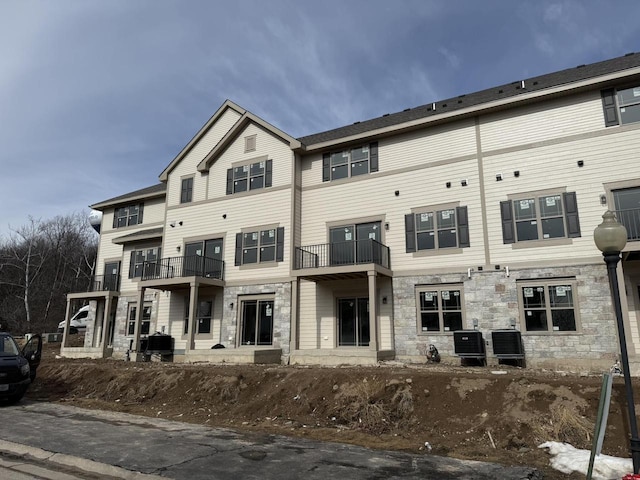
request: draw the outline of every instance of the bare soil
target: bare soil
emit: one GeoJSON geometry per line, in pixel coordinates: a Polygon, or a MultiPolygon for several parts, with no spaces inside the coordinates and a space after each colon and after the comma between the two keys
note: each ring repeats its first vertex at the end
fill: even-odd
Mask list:
{"type": "MultiPolygon", "coordinates": [[[[32,400],[60,402],[86,408],[116,411],[186,422],[355,444],[373,448],[537,467],[549,479],[584,478],[576,473],[566,476],[549,467],[550,455],[537,445],[545,441],[566,441],[578,448],[590,449],[602,381],[601,376],[583,376],[566,372],[547,372],[515,367],[464,367],[457,364],[438,364],[404,365],[396,363],[374,367],[312,367],[196,364],[190,365],[159,362],[134,363],[115,360],[77,360],[56,358],[59,345],[45,345],[45,354],[36,379],[26,396],[32,400]]],[[[628,432],[623,378],[615,378],[603,453],[628,458],[628,432]]]]}

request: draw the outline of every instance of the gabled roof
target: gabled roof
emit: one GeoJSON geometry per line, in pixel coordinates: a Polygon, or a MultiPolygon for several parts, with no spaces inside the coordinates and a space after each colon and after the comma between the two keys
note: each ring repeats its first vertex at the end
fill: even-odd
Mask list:
{"type": "Polygon", "coordinates": [[[343,141],[347,141],[352,137],[364,136],[386,129],[400,128],[403,124],[418,123],[423,120],[435,119],[451,112],[463,113],[463,110],[484,105],[488,106],[492,103],[507,99],[516,102],[518,97],[536,92],[540,92],[564,85],[570,85],[579,82],[634,68],[640,66],[640,53],[631,53],[624,56],[587,65],[583,65],[573,68],[518,81],[489,89],[436,102],[371,119],[323,132],[302,137],[298,139],[305,147],[327,143],[339,143],[343,141]]]}
{"type": "Polygon", "coordinates": [[[91,205],[90,208],[97,210],[102,210],[106,208],[114,206],[118,204],[127,203],[152,198],[165,196],[166,192],[166,184],[162,183],[125,194],[91,205]]]}
{"type": "Polygon", "coordinates": [[[208,171],[211,165],[241,133],[249,124],[255,124],[289,144],[291,149],[299,149],[301,145],[299,141],[250,112],[246,111],[242,116],[204,159],[199,163],[197,168],[199,172],[208,171]]]}
{"type": "Polygon", "coordinates": [[[159,177],[161,182],[166,182],[169,174],[173,169],[189,152],[198,142],[223,113],[228,109],[236,110],[235,111],[242,115],[247,111],[229,100],[226,100],[213,115],[171,162],[161,173],[159,177]]]}

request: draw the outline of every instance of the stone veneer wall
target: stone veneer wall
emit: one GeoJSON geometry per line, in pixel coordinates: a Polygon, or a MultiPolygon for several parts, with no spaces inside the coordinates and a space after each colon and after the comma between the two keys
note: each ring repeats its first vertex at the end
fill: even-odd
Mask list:
{"type": "Polygon", "coordinates": [[[545,268],[512,269],[507,277],[505,270],[473,271],[469,279],[466,273],[397,277],[393,278],[396,358],[400,360],[425,362],[425,348],[431,343],[435,345],[443,357],[450,356],[452,361],[457,359],[454,355],[453,335],[449,333],[432,333],[424,335],[418,332],[415,287],[421,285],[437,285],[455,283],[463,285],[464,307],[463,328],[473,329],[473,318],[478,320],[478,329],[488,343],[486,347],[488,363],[497,363],[490,343],[492,330],[509,328],[512,318],[516,323],[516,328],[522,332],[526,364],[534,367],[588,370],[611,367],[617,356],[618,346],[615,316],[611,303],[611,296],[605,263],[596,265],[586,265],[545,268]],[[578,289],[573,301],[576,306],[577,331],[569,333],[524,333],[524,319],[520,318],[517,280],[575,278],[578,289]]]}
{"type": "Polygon", "coordinates": [[[241,297],[245,295],[251,295],[270,294],[274,295],[273,330],[273,348],[282,348],[282,357],[283,363],[288,364],[291,317],[291,282],[240,286],[234,287],[225,287],[223,297],[223,317],[221,327],[221,337],[225,346],[233,348],[237,343],[239,312],[241,297]],[[233,309],[229,306],[233,302],[233,309]]]}
{"type": "MultiPolygon", "coordinates": [[[[118,298],[117,303],[115,319],[115,327],[113,343],[113,353],[114,357],[122,357],[126,354],[133,336],[127,335],[128,317],[128,307],[130,303],[137,303],[138,298],[136,294],[132,296],[122,296],[118,298]]],[[[158,308],[157,291],[149,289],[145,291],[144,302],[152,302],[152,305],[149,334],[153,334],[156,330],[158,308]]]]}

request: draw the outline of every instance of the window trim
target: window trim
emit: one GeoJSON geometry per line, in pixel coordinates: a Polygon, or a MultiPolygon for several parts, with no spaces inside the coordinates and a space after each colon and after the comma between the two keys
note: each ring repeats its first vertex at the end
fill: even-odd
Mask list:
{"type": "MultiPolygon", "coordinates": [[[[215,306],[216,308],[215,296],[202,296],[197,299],[196,305],[198,310],[195,317],[196,323],[196,330],[194,333],[194,339],[212,339],[214,334],[215,306]],[[210,332],[204,333],[199,332],[199,320],[207,317],[199,317],[200,309],[200,304],[203,302],[207,302],[211,303],[211,315],[209,318],[209,326],[210,332]]],[[[183,298],[184,302],[183,313],[183,321],[181,337],[182,340],[189,340],[189,334],[188,330],[189,326],[189,315],[190,297],[186,294],[183,298]]]]}
{"type": "Polygon", "coordinates": [[[194,175],[188,175],[190,176],[185,176],[181,178],[180,200],[180,204],[192,203],[193,199],[194,175]]]}
{"type": "MultiPolygon", "coordinates": [[[[242,228],[240,232],[236,234],[235,257],[234,265],[242,269],[263,268],[277,266],[280,262],[284,261],[284,256],[285,228],[276,224],[242,228]],[[263,245],[261,242],[261,234],[275,229],[274,252],[274,260],[268,260],[260,261],[260,250],[263,245]],[[245,248],[244,239],[244,235],[256,233],[258,236],[258,242],[255,247],[251,246],[245,248]],[[254,248],[257,250],[256,254],[257,262],[244,263],[244,254],[246,250],[254,248]]],[[[271,247],[271,244],[266,244],[263,248],[271,247]]]]}
{"type": "MultiPolygon", "coordinates": [[[[153,303],[150,301],[145,301],[143,304],[143,315],[141,320],[140,335],[141,336],[150,334],[150,330],[152,314],[153,310],[153,303]],[[149,311],[147,320],[145,320],[145,312],[148,306],[149,311]],[[148,332],[144,333],[144,324],[147,323],[147,331],[148,332]]],[[[137,309],[137,302],[129,302],[127,307],[127,315],[126,336],[131,336],[135,335],[135,313],[133,319],[131,319],[132,311],[135,312],[137,309]]]]}
{"type": "Polygon", "coordinates": [[[113,229],[119,229],[128,227],[132,227],[143,223],[143,218],[144,202],[138,203],[133,203],[117,207],[114,208],[113,217],[113,223],[112,225],[113,229]],[[134,215],[128,213],[128,210],[133,207],[137,207],[136,219],[136,223],[131,223],[131,219],[134,215]],[[118,225],[118,220],[122,218],[126,218],[126,225],[118,225]],[[127,210],[127,215],[118,215],[118,211],[127,210]]]}
{"type": "Polygon", "coordinates": [[[249,194],[263,190],[272,187],[273,179],[273,160],[266,155],[261,156],[233,163],[227,171],[226,190],[226,195],[234,195],[249,194]],[[236,179],[235,174],[236,169],[247,167],[247,174],[246,178],[247,184],[246,189],[236,191],[236,185],[237,181],[242,179],[236,179]],[[264,163],[263,172],[261,175],[251,175],[251,165],[264,163]],[[262,187],[251,188],[251,180],[258,177],[263,177],[262,187]]]}
{"type": "Polygon", "coordinates": [[[464,283],[452,283],[450,284],[424,284],[416,285],[414,294],[416,310],[416,331],[418,336],[435,335],[453,335],[455,330],[444,330],[444,319],[442,306],[440,301],[438,304],[439,330],[423,330],[422,323],[422,314],[420,298],[421,293],[434,290],[438,292],[438,298],[441,298],[441,292],[447,290],[451,291],[457,289],[460,293],[460,299],[461,327],[465,330],[466,316],[466,309],[464,297],[464,283]]]}
{"type": "Polygon", "coordinates": [[[637,102],[633,102],[623,105],[620,104],[619,94],[625,90],[640,89],[640,84],[636,83],[627,83],[622,86],[601,90],[601,94],[605,127],[630,125],[640,123],[640,121],[628,122],[622,122],[621,108],[640,105],[640,96],[637,102]]]}
{"type": "Polygon", "coordinates": [[[328,182],[345,181],[357,177],[365,176],[378,171],[379,167],[379,149],[378,142],[365,142],[357,145],[349,146],[342,150],[337,150],[323,153],[322,158],[322,182],[328,182]],[[359,161],[354,161],[351,152],[364,147],[368,147],[368,172],[352,176],[353,164],[359,161]],[[332,155],[348,152],[348,159],[346,160],[347,170],[347,176],[339,178],[333,178],[334,167],[331,162],[332,155]]]}
{"type": "Polygon", "coordinates": [[[275,293],[264,293],[266,294],[243,295],[237,297],[237,321],[236,344],[236,348],[265,349],[269,349],[274,348],[275,332],[275,316],[276,297],[275,293]],[[245,319],[243,317],[243,303],[246,301],[258,301],[258,305],[260,301],[271,301],[273,305],[272,307],[271,324],[271,344],[242,344],[242,333],[245,319]]]}
{"type": "Polygon", "coordinates": [[[451,203],[438,204],[412,208],[411,213],[405,215],[405,246],[406,253],[412,253],[413,257],[419,257],[458,254],[463,253],[463,249],[470,247],[469,230],[468,207],[460,205],[460,202],[449,202],[451,203]],[[434,213],[434,235],[438,230],[435,222],[436,212],[444,210],[455,210],[456,229],[456,247],[436,247],[433,249],[418,249],[418,230],[415,216],[424,213],[434,213]]]}
{"type": "Polygon", "coordinates": [[[500,202],[500,215],[502,227],[503,244],[510,245],[514,249],[529,248],[545,246],[568,245],[573,244],[573,239],[581,237],[580,219],[576,192],[567,192],[565,187],[548,189],[507,195],[507,200],[500,202]],[[565,235],[561,237],[547,238],[540,238],[529,240],[517,240],[517,232],[514,206],[514,202],[533,198],[536,205],[536,221],[538,225],[538,231],[540,235],[542,222],[538,206],[540,197],[560,195],[563,212],[562,216],[565,235]]]}
{"type": "Polygon", "coordinates": [[[574,277],[554,277],[556,278],[525,279],[516,281],[518,303],[520,331],[524,334],[529,335],[574,335],[582,333],[578,293],[578,280],[574,277]],[[549,295],[549,287],[554,285],[558,286],[565,285],[570,285],[573,293],[573,307],[575,326],[575,330],[566,330],[562,331],[553,329],[553,323],[549,295]],[[523,298],[523,289],[526,287],[540,287],[541,285],[545,290],[545,310],[548,319],[547,326],[547,330],[527,330],[526,325],[526,319],[523,298]]]}

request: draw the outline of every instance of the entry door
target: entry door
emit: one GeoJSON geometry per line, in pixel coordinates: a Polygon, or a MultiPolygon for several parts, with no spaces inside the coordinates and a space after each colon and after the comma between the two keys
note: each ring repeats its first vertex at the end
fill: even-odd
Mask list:
{"type": "Polygon", "coordinates": [[[120,262],[113,262],[111,263],[105,263],[104,272],[104,279],[103,284],[101,290],[106,291],[118,291],[118,286],[119,274],[120,262]]]}
{"type": "Polygon", "coordinates": [[[381,222],[373,222],[356,225],[356,234],[357,246],[356,251],[357,263],[366,263],[379,262],[380,258],[380,254],[378,245],[372,241],[381,242],[380,232],[381,226],[381,222]]]}
{"type": "Polygon", "coordinates": [[[221,278],[222,268],[222,249],[223,239],[213,239],[202,242],[189,243],[185,245],[184,270],[185,275],[191,275],[208,277],[213,278],[221,278]]]}
{"type": "Polygon", "coordinates": [[[369,346],[370,338],[369,309],[369,298],[347,298],[345,299],[338,299],[338,346],[359,346],[357,347],[369,346]]]}
{"type": "Polygon", "coordinates": [[[222,278],[222,255],[223,239],[213,239],[205,241],[205,255],[204,276],[211,278],[222,278]]]}
{"type": "Polygon", "coordinates": [[[331,256],[331,265],[353,265],[355,256],[354,247],[355,238],[354,237],[354,226],[345,226],[343,227],[333,228],[330,230],[331,256]]]}

